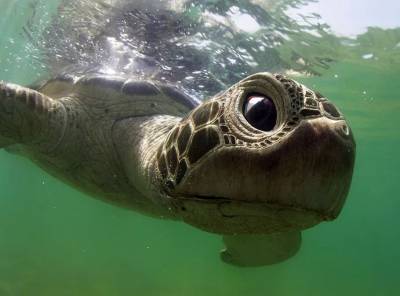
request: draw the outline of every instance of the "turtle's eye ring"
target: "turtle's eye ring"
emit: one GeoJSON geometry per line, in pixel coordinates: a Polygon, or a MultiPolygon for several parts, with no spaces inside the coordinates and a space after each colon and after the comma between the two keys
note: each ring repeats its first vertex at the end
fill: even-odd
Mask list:
{"type": "Polygon", "coordinates": [[[254,127],[260,130],[265,131],[271,131],[275,127],[277,120],[277,110],[275,105],[272,99],[265,95],[255,93],[248,95],[244,102],[243,109],[243,114],[247,121],[254,127]]]}

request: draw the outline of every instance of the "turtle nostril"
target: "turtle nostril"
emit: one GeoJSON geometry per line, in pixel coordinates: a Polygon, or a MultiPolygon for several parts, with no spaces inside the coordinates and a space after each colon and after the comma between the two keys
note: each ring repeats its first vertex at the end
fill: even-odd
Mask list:
{"type": "Polygon", "coordinates": [[[345,135],[348,136],[350,132],[348,127],[347,124],[344,123],[341,127],[342,130],[345,135]]]}
{"type": "Polygon", "coordinates": [[[267,96],[259,94],[250,94],[246,99],[244,104],[243,111],[244,116],[249,123],[254,127],[260,130],[267,131],[271,131],[275,127],[277,120],[277,112],[276,107],[272,99],[267,96]]]}
{"type": "Polygon", "coordinates": [[[348,139],[351,133],[349,128],[346,122],[342,121],[343,122],[336,122],[334,125],[334,129],[338,135],[345,139],[348,139]]]}

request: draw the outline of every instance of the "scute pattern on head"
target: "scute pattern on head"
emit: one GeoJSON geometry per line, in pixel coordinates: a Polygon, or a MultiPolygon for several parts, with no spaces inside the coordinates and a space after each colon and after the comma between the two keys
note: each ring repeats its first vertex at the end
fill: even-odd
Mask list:
{"type": "Polygon", "coordinates": [[[324,115],[332,119],[336,120],[343,119],[342,115],[333,104],[327,101],[327,100],[321,93],[312,91],[292,80],[280,74],[276,74],[275,78],[281,82],[289,95],[292,101],[291,106],[292,110],[291,110],[294,121],[298,121],[298,114],[301,117],[317,117],[322,116],[321,110],[324,114],[324,115]]]}
{"type": "Polygon", "coordinates": [[[166,142],[159,148],[157,157],[158,161],[158,169],[168,189],[180,183],[188,169],[201,159],[206,154],[221,144],[221,138],[220,131],[217,120],[221,112],[221,105],[217,100],[213,99],[195,109],[185,118],[181,121],[180,125],[173,129],[168,136],[166,142]]]}

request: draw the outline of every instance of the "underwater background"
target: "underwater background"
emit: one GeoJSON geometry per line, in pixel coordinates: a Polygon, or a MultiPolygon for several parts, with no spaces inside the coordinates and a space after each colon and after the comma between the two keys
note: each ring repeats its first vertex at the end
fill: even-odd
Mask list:
{"type": "MultiPolygon", "coordinates": [[[[210,1],[169,1],[177,12],[174,18],[182,19],[188,31],[178,32],[184,36],[181,55],[199,59],[206,72],[192,71],[194,77],[177,81],[194,95],[204,98],[251,73],[262,71],[283,72],[324,94],[338,106],[349,121],[357,143],[356,163],[351,190],[343,210],[336,221],[319,225],[303,232],[303,243],[299,254],[284,263],[262,268],[238,268],[223,263],[219,258],[219,251],[223,246],[220,236],[200,231],[182,223],[155,219],[109,205],[88,197],[49,175],[23,157],[0,150],[0,296],[13,295],[215,295],[394,295],[400,294],[400,196],[399,192],[400,172],[400,95],[400,2],[393,0],[370,1],[294,0],[210,1]],[[219,44],[204,43],[200,41],[220,40],[219,44]],[[201,79],[210,84],[192,83],[201,79]],[[194,28],[202,34],[197,35],[190,30],[194,28]],[[231,58],[229,65],[222,59],[231,58]]],[[[47,45],[42,41],[69,33],[69,18],[80,18],[58,9],[59,1],[23,0],[0,0],[0,79],[27,85],[42,78],[74,58],[70,54],[79,52],[77,48],[58,44],[47,45]],[[54,33],[54,27],[64,31],[54,33]]],[[[94,12],[93,7],[83,1],[70,1],[80,13],[94,12]]],[[[168,65],[164,70],[172,73],[168,79],[173,81],[180,69],[176,61],[165,61],[168,65]]],[[[104,8],[107,1],[91,1],[104,8]]],[[[75,28],[86,28],[84,22],[75,28]]],[[[79,50],[86,51],[80,43],[79,50]]]]}

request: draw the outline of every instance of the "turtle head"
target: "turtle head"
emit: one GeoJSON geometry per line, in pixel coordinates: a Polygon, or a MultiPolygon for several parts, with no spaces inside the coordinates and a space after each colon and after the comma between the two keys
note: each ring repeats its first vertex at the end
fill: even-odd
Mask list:
{"type": "Polygon", "coordinates": [[[219,233],[267,233],[305,229],[322,221],[336,218],[342,207],[350,187],[355,156],[355,144],[352,133],[341,112],[330,102],[320,94],[295,81],[280,75],[260,73],[248,77],[197,107],[172,130],[157,154],[157,166],[160,178],[167,197],[185,222],[206,230],[219,233]]]}

